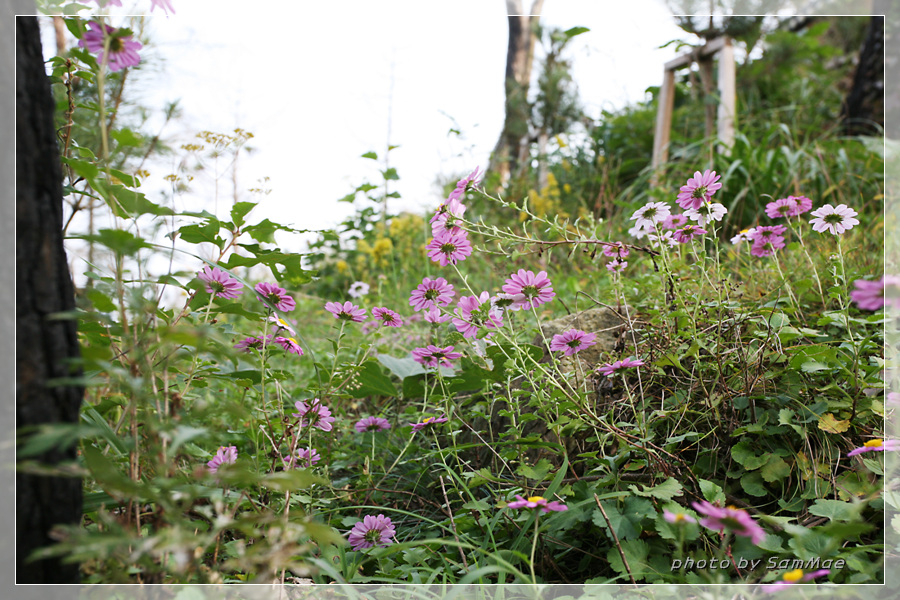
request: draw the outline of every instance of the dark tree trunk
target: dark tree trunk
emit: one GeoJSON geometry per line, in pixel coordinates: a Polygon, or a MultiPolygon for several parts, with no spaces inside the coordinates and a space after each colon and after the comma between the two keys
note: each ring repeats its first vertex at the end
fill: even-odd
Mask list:
{"type": "Polygon", "coordinates": [[[543,0],[534,0],[529,14],[523,14],[522,0],[507,0],[509,36],[505,77],[505,118],[503,128],[492,155],[489,170],[500,174],[502,184],[520,169],[528,154],[529,124],[530,109],[527,97],[530,83],[536,38],[535,29],[539,21],[543,0]]]}
{"type": "MultiPolygon", "coordinates": [[[[50,423],[77,423],[84,388],[67,385],[53,386],[50,380],[78,375],[70,366],[79,355],[75,321],[68,319],[54,319],[53,314],[74,309],[74,294],[62,239],[62,177],[54,123],[54,104],[44,67],[38,22],[34,16],[16,17],[16,321],[16,424],[19,429],[50,423]]],[[[79,583],[79,570],[76,564],[65,564],[59,559],[27,561],[33,550],[52,544],[50,532],[56,524],[77,524],[81,519],[82,493],[80,479],[17,474],[16,537],[16,583],[79,583]]],[[[76,447],[54,449],[36,458],[43,463],[55,465],[76,460],[76,447]]]]}
{"type": "Polygon", "coordinates": [[[841,115],[844,132],[849,135],[879,135],[884,125],[884,16],[872,16],[870,22],[867,34],[862,47],[852,86],[846,98],[841,115]]]}

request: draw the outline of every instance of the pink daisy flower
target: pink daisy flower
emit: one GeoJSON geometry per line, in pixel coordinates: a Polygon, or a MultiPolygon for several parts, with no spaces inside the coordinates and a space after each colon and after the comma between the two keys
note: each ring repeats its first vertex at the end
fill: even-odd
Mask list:
{"type": "Polygon", "coordinates": [[[430,344],[423,348],[414,348],[411,353],[415,361],[427,367],[434,367],[443,366],[447,367],[451,366],[451,361],[461,358],[462,354],[454,351],[454,346],[440,347],[430,344]]]}
{"type": "Polygon", "coordinates": [[[688,179],[687,184],[681,187],[676,201],[683,209],[698,208],[705,202],[710,202],[712,195],[722,187],[722,184],[717,182],[720,178],[715,171],[706,170],[702,174],[698,171],[695,172],[693,178],[688,179]]]}
{"type": "Polygon", "coordinates": [[[830,569],[821,569],[806,574],[802,569],[795,569],[784,574],[782,579],[774,583],[761,585],[761,590],[766,593],[773,593],[802,582],[809,582],[816,578],[830,574],[830,569]]]}
{"type": "Polygon", "coordinates": [[[854,218],[858,213],[844,204],[840,204],[835,208],[831,204],[827,204],[810,213],[816,218],[810,220],[814,231],[821,232],[829,231],[834,235],[839,235],[859,224],[858,220],[854,218]]]}
{"type": "Polygon", "coordinates": [[[771,219],[789,217],[797,208],[797,204],[791,196],[787,198],[781,198],[767,204],[765,210],[766,213],[771,219]]]}
{"type": "Polygon", "coordinates": [[[407,426],[411,426],[413,431],[419,431],[423,429],[428,428],[439,423],[447,422],[449,420],[442,415],[441,417],[426,417],[421,421],[417,423],[410,424],[407,426]]]}
{"type": "Polygon", "coordinates": [[[550,343],[549,347],[551,351],[562,351],[565,356],[571,356],[583,349],[595,345],[596,333],[587,333],[578,329],[573,329],[562,333],[554,335],[550,343]]]}
{"type": "Polygon", "coordinates": [[[552,300],[555,296],[551,283],[545,271],[541,271],[536,275],[531,271],[519,269],[517,273],[510,275],[502,287],[503,292],[514,296],[514,302],[511,308],[515,310],[532,307],[536,308],[541,305],[552,300]]]}
{"type": "Polygon", "coordinates": [[[378,320],[380,320],[385,327],[400,327],[403,323],[403,322],[398,313],[385,307],[374,307],[372,310],[373,317],[378,320]]]}
{"type": "Polygon", "coordinates": [[[893,451],[900,450],[900,440],[892,440],[875,439],[865,442],[863,446],[850,451],[846,456],[850,457],[860,454],[875,451],[883,452],[884,451],[893,451]]]}
{"type": "Polygon", "coordinates": [[[378,431],[384,431],[390,429],[390,424],[387,419],[381,417],[369,416],[357,421],[354,426],[357,431],[362,433],[369,431],[377,432],[378,431]]]}
{"type": "Polygon", "coordinates": [[[206,464],[210,473],[216,473],[219,467],[223,464],[234,464],[237,459],[237,449],[235,446],[219,447],[216,455],[206,464]]]}
{"type": "Polygon", "coordinates": [[[688,218],[684,213],[673,213],[661,222],[662,228],[668,230],[675,230],[687,224],[688,218]]]}
{"type": "Polygon", "coordinates": [[[628,263],[627,261],[621,261],[617,259],[613,259],[606,264],[606,268],[609,272],[614,273],[619,273],[623,271],[627,267],[628,263]]]}
{"type": "Polygon", "coordinates": [[[206,265],[197,276],[200,280],[204,282],[207,293],[213,294],[226,299],[233,299],[241,296],[242,285],[227,272],[215,267],[211,268],[206,265]]]}
{"type": "Polygon", "coordinates": [[[273,341],[283,347],[287,352],[295,354],[302,357],[304,353],[297,340],[292,337],[288,337],[276,336],[273,341]]]}
{"type": "Polygon", "coordinates": [[[455,294],[454,287],[450,284],[442,277],[435,279],[424,277],[422,283],[410,293],[409,303],[415,311],[420,311],[439,306],[446,306],[450,304],[455,294]]]}
{"type": "Polygon", "coordinates": [[[757,545],[763,541],[766,536],[764,529],[744,510],[733,507],[718,507],[706,501],[701,502],[692,502],[696,511],[707,517],[700,520],[700,524],[710,529],[721,532],[727,529],[739,536],[751,538],[752,543],[757,545]]]}
{"type": "Polygon", "coordinates": [[[665,221],[671,214],[671,209],[667,203],[661,202],[650,202],[634,212],[630,220],[636,220],[635,227],[641,229],[648,231],[652,231],[656,229],[656,224],[665,221]]]}
{"type": "Polygon", "coordinates": [[[466,208],[460,201],[454,198],[449,200],[438,208],[430,220],[433,238],[445,233],[451,234],[456,233],[464,233],[463,229],[457,222],[463,218],[466,208]]]}
{"type": "MultiPolygon", "coordinates": [[[[137,52],[142,48],[142,44],[133,40],[131,35],[122,35],[122,31],[106,25],[105,34],[110,38],[109,49],[108,66],[111,71],[117,71],[127,67],[135,66],[140,63],[140,57],[137,52]]],[[[83,35],[78,45],[96,55],[97,61],[102,64],[104,59],[104,31],[100,23],[91,21],[87,25],[89,29],[83,35]]]]}
{"type": "Polygon", "coordinates": [[[630,252],[628,248],[621,242],[615,242],[615,245],[603,245],[602,252],[605,256],[612,258],[626,258],[630,252]]]}
{"type": "Polygon", "coordinates": [[[272,340],[272,336],[266,336],[265,341],[263,338],[255,337],[248,337],[236,343],[233,347],[237,350],[244,350],[248,351],[251,349],[262,349],[264,343],[272,340]]]}
{"type": "Polygon", "coordinates": [[[478,296],[467,296],[460,298],[454,312],[456,316],[451,320],[458,330],[465,338],[475,338],[480,327],[491,329],[497,329],[503,325],[503,316],[492,304],[489,294],[485,291],[478,296]]]}
{"type": "Polygon", "coordinates": [[[794,209],[787,216],[798,216],[812,209],[812,200],[804,196],[788,196],[788,200],[792,200],[795,204],[794,209]]]}
{"type": "Polygon", "coordinates": [[[271,304],[278,310],[282,312],[288,312],[294,309],[296,305],[295,301],[291,296],[287,294],[286,290],[276,285],[265,282],[261,282],[255,286],[255,290],[259,295],[261,300],[267,301],[271,304]]]}
{"type": "Polygon", "coordinates": [[[439,308],[433,306],[424,313],[424,320],[429,323],[437,325],[451,320],[451,315],[442,313],[439,308]]]}
{"type": "Polygon", "coordinates": [[[683,244],[690,243],[695,238],[707,233],[707,231],[696,225],[687,225],[673,233],[673,238],[678,242],[683,244]]]}
{"type": "Polygon", "coordinates": [[[781,225],[776,225],[772,226],[759,226],[753,229],[753,239],[756,240],[762,239],[767,240],[778,237],[782,238],[787,230],[785,226],[781,225]]]}
{"type": "Polygon", "coordinates": [[[600,366],[596,369],[597,372],[608,377],[612,376],[614,374],[619,370],[629,368],[639,367],[645,364],[641,359],[627,358],[626,359],[604,364],[600,366]]]}
{"type": "Polygon", "coordinates": [[[781,249],[785,247],[785,241],[783,237],[779,236],[774,236],[767,239],[763,238],[756,239],[751,247],[750,254],[759,257],[764,257],[773,255],[777,249],[781,249]]]}
{"type": "Polygon", "coordinates": [[[533,496],[525,498],[517,494],[516,496],[517,500],[507,503],[507,508],[514,509],[523,509],[521,508],[533,509],[538,508],[543,513],[547,513],[551,511],[566,511],[568,507],[564,504],[557,501],[548,501],[544,498],[540,496],[533,496]]]}
{"type": "Polygon", "coordinates": [[[356,523],[350,531],[348,536],[348,540],[353,551],[358,551],[377,546],[386,547],[393,543],[393,538],[396,534],[396,530],[390,519],[382,514],[376,516],[369,515],[365,516],[361,522],[356,523]]]}
{"type": "Polygon", "coordinates": [[[683,512],[674,513],[664,508],[663,517],[665,521],[675,524],[696,523],[696,519],[688,514],[683,512]]]}
{"type": "Polygon", "coordinates": [[[458,201],[469,187],[473,187],[479,183],[476,179],[480,176],[480,168],[476,167],[470,174],[457,182],[456,187],[450,194],[448,197],[448,202],[454,201],[458,201]]]}
{"type": "Polygon", "coordinates": [[[151,13],[158,7],[162,9],[168,16],[170,11],[174,15],[175,11],[171,4],[171,0],[151,0],[151,13]]]}
{"type": "Polygon", "coordinates": [[[322,404],[319,399],[314,399],[308,405],[306,401],[299,401],[295,402],[295,406],[299,412],[291,414],[292,416],[301,418],[300,424],[300,428],[304,428],[308,426],[312,426],[326,432],[330,431],[334,428],[332,424],[336,419],[331,414],[330,410],[322,404]]]}
{"type": "Polygon", "coordinates": [[[365,315],[366,313],[365,309],[362,309],[349,301],[342,303],[336,302],[328,302],[324,307],[326,311],[331,313],[336,319],[354,322],[361,323],[366,319],[365,315]]]}
{"type": "Polygon", "coordinates": [[[445,266],[449,264],[454,264],[465,259],[472,254],[472,247],[466,235],[465,231],[461,231],[454,233],[450,233],[445,231],[435,236],[432,240],[426,247],[428,256],[434,262],[438,262],[441,266],[445,266]]]}
{"type": "Polygon", "coordinates": [[[860,280],[853,281],[855,289],[850,292],[851,300],[856,303],[859,309],[864,310],[876,311],[887,305],[896,308],[900,308],[900,276],[887,275],[876,281],[860,280]]]}
{"type": "Polygon", "coordinates": [[[309,468],[315,465],[321,460],[321,456],[315,448],[300,448],[295,451],[295,455],[288,457],[285,461],[285,468],[294,468],[298,466],[309,468]]]}

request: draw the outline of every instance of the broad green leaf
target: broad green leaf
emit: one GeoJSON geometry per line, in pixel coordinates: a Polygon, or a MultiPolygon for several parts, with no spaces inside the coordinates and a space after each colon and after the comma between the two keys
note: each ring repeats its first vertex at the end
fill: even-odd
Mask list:
{"type": "Polygon", "coordinates": [[[675,497],[683,494],[682,484],[670,476],[666,481],[653,487],[649,487],[645,485],[641,485],[642,490],[638,490],[636,486],[630,484],[629,489],[639,496],[656,498],[664,501],[668,501],[675,497]]]}
{"type": "Polygon", "coordinates": [[[361,398],[369,396],[378,395],[393,397],[397,396],[397,391],[389,377],[384,374],[376,361],[372,360],[367,360],[360,368],[355,377],[347,387],[348,393],[355,398],[361,398]]]}
{"type": "Polygon", "coordinates": [[[822,499],[817,499],[813,505],[808,509],[810,513],[818,516],[827,517],[833,521],[854,521],[859,519],[864,503],[856,502],[846,502],[838,500],[822,499]]]}
{"type": "Polygon", "coordinates": [[[768,461],[770,455],[757,456],[754,451],[753,446],[749,440],[745,439],[736,444],[731,450],[733,459],[745,468],[752,471],[761,467],[768,461]]]}
{"type": "Polygon", "coordinates": [[[768,482],[773,482],[782,480],[790,475],[791,469],[789,465],[779,456],[770,453],[768,460],[764,466],[760,469],[760,473],[763,479],[768,482]]]}
{"type": "MultiPolygon", "coordinates": [[[[648,544],[642,540],[634,539],[621,542],[621,548],[630,569],[633,574],[638,574],[646,572],[648,568],[646,564],[650,549],[648,544]]],[[[617,572],[623,574],[628,572],[624,564],[618,548],[614,547],[607,552],[607,559],[611,568],[617,572]]]]}
{"type": "Polygon", "coordinates": [[[233,205],[231,212],[231,219],[236,228],[241,228],[245,223],[244,218],[258,203],[243,201],[245,202],[238,202],[233,205]]]}
{"type": "Polygon", "coordinates": [[[768,492],[763,483],[763,478],[759,471],[747,473],[741,477],[740,482],[743,489],[747,494],[757,497],[762,497],[767,496],[768,492]]]}
{"type": "Polygon", "coordinates": [[[837,420],[832,413],[826,413],[819,418],[818,424],[818,428],[829,433],[833,433],[837,434],[842,433],[848,430],[850,425],[850,420],[837,420]]]}
{"type": "Polygon", "coordinates": [[[523,464],[516,469],[516,473],[536,482],[541,482],[545,480],[552,466],[548,459],[542,457],[535,466],[523,464]]]}

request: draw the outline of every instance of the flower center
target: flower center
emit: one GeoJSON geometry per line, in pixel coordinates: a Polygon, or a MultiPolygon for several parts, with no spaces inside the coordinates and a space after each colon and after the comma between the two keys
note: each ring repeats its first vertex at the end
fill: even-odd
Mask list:
{"type": "Polygon", "coordinates": [[[884,442],[883,441],[882,439],[874,439],[864,443],[864,447],[878,447],[882,446],[884,442]]]}
{"type": "Polygon", "coordinates": [[[796,582],[802,580],[804,573],[802,569],[796,569],[789,572],[784,575],[783,580],[790,582],[796,582]]]}
{"type": "Polygon", "coordinates": [[[707,186],[700,186],[695,188],[691,195],[692,198],[704,198],[707,194],[707,186]]]}
{"type": "Polygon", "coordinates": [[[686,515],[682,513],[679,513],[675,515],[675,522],[680,522],[685,520],[686,519],[686,515]]]}
{"type": "Polygon", "coordinates": [[[528,502],[539,503],[543,502],[545,500],[543,497],[539,496],[531,496],[533,497],[528,497],[527,500],[528,502]]]}
{"type": "Polygon", "coordinates": [[[836,213],[832,213],[823,217],[824,221],[829,224],[838,224],[843,221],[843,217],[836,213]]]}
{"type": "Polygon", "coordinates": [[[651,219],[657,214],[657,208],[655,207],[650,207],[644,211],[643,216],[644,218],[651,219]]]}
{"type": "Polygon", "coordinates": [[[218,281],[210,281],[209,283],[210,287],[213,291],[214,294],[220,293],[225,291],[225,285],[218,281]]]}
{"type": "Polygon", "coordinates": [[[374,543],[380,542],[381,536],[381,531],[377,529],[370,529],[365,533],[365,537],[366,541],[374,543]]]}
{"type": "Polygon", "coordinates": [[[432,422],[435,418],[433,417],[428,417],[424,419],[423,419],[422,423],[424,424],[428,424],[432,422]]]}
{"type": "Polygon", "coordinates": [[[522,292],[525,296],[532,297],[536,296],[538,293],[538,288],[533,285],[527,285],[522,288],[522,292]]]}
{"type": "Polygon", "coordinates": [[[457,250],[455,244],[451,243],[444,243],[440,248],[440,252],[446,254],[450,254],[457,250]]]}
{"type": "Polygon", "coordinates": [[[571,348],[575,348],[580,346],[581,344],[581,340],[579,339],[574,339],[567,342],[567,346],[571,348]]]}
{"type": "Polygon", "coordinates": [[[424,295],[424,299],[433,301],[439,297],[440,293],[437,289],[432,288],[425,291],[424,295]]]}
{"type": "Polygon", "coordinates": [[[123,44],[121,39],[117,37],[111,37],[110,44],[109,48],[111,53],[120,52],[123,48],[123,44]]]}

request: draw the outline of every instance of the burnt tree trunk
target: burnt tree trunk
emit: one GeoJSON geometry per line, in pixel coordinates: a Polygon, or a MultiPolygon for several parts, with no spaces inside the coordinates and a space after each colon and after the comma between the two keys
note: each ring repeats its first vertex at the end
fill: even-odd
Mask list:
{"type": "Polygon", "coordinates": [[[508,16],[509,36],[505,77],[505,114],[504,125],[492,155],[489,170],[500,174],[501,183],[506,183],[512,174],[516,174],[528,157],[529,123],[530,109],[527,96],[529,90],[536,38],[535,31],[542,10],[543,0],[534,0],[529,14],[523,14],[522,0],[506,0],[508,16]]]}
{"type": "Polygon", "coordinates": [[[864,43],[861,50],[857,67],[851,88],[845,100],[841,116],[843,131],[848,135],[880,135],[884,124],[884,16],[872,16],[864,43]]]}
{"type": "MultiPolygon", "coordinates": [[[[53,385],[51,380],[78,375],[71,367],[79,352],[75,322],[70,319],[54,319],[54,314],[74,309],[74,291],[67,264],[62,235],[62,177],[54,123],[54,104],[44,67],[38,22],[34,16],[16,17],[16,316],[16,427],[29,429],[48,423],[77,423],[84,388],[68,385],[53,385]]],[[[82,492],[80,479],[17,473],[16,538],[16,583],[79,583],[79,570],[76,564],[64,564],[60,558],[29,562],[28,557],[34,550],[52,544],[51,529],[57,524],[77,524],[81,519],[82,492]]],[[[76,460],[76,447],[52,449],[37,458],[42,463],[55,465],[76,460]]]]}

